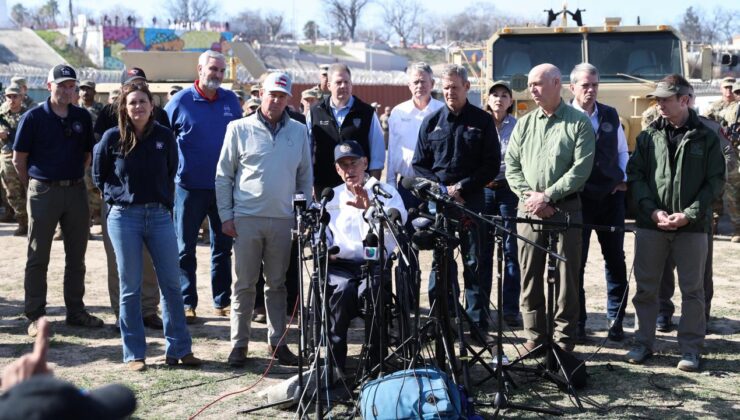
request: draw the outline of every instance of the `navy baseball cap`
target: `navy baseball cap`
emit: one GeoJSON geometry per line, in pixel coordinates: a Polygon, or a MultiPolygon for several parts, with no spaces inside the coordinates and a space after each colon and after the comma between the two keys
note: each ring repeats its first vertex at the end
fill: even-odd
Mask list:
{"type": "Polygon", "coordinates": [[[123,70],[121,78],[121,85],[125,85],[139,79],[146,81],[146,76],[144,72],[141,68],[135,67],[131,67],[133,68],[123,70]]]}
{"type": "Polygon", "coordinates": [[[360,158],[365,157],[364,151],[361,145],[357,142],[353,140],[348,140],[336,146],[334,150],[334,154],[335,162],[338,162],[340,159],[348,157],[360,158]]]}
{"type": "Polygon", "coordinates": [[[47,375],[38,375],[16,385],[0,397],[0,419],[122,419],[127,418],[136,410],[136,397],[130,389],[122,385],[112,384],[88,391],[82,390],[70,383],[47,375]]]}

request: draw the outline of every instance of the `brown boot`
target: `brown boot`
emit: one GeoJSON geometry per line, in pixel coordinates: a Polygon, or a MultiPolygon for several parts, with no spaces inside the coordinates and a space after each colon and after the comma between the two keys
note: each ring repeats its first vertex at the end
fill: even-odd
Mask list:
{"type": "Polygon", "coordinates": [[[298,366],[299,362],[299,357],[291,352],[287,345],[280,345],[274,348],[272,345],[268,345],[268,351],[271,355],[273,354],[280,364],[286,366],[298,366]]]}

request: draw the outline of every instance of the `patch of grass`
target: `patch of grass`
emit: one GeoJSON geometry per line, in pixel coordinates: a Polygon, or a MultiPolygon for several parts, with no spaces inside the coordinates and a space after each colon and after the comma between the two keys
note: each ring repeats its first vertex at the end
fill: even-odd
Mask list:
{"type": "Polygon", "coordinates": [[[423,61],[431,65],[445,63],[445,54],[443,50],[417,49],[405,48],[394,48],[393,53],[406,57],[412,62],[423,61]]]}
{"type": "Polygon", "coordinates": [[[321,45],[304,44],[299,46],[299,48],[301,51],[314,54],[325,55],[342,56],[349,57],[350,55],[344,51],[341,47],[337,46],[332,46],[330,55],[330,50],[329,46],[321,45]]]}
{"type": "Polygon", "coordinates": [[[97,67],[90,59],[82,49],[74,47],[70,47],[67,43],[67,37],[59,32],[47,30],[37,30],[36,33],[71,65],[74,67],[97,67]]]}

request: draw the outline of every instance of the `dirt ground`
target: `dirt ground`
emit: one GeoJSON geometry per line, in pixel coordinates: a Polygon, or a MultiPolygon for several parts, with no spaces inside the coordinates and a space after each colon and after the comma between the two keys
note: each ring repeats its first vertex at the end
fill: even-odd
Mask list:
{"type": "MultiPolygon", "coordinates": [[[[253,324],[248,366],[244,369],[233,369],[224,363],[230,350],[228,319],[213,316],[210,312],[208,246],[198,245],[198,274],[201,305],[197,310],[202,321],[191,327],[195,354],[208,362],[199,370],[173,369],[164,365],[164,343],[160,331],[147,330],[149,369],[143,373],[129,373],[123,366],[120,337],[111,327],[115,318],[111,312],[106,284],[106,266],[102,238],[96,234],[88,246],[85,302],[92,313],[103,318],[107,325],[103,329],[85,330],[65,326],[62,284],[64,254],[62,242],[54,242],[48,276],[48,314],[54,334],[48,356],[56,375],[87,389],[111,382],[120,382],[132,388],[139,399],[135,418],[188,418],[219,397],[234,393],[209,407],[198,417],[218,419],[229,417],[254,418],[293,418],[293,412],[269,409],[252,415],[238,415],[238,411],[264,403],[257,392],[294,374],[296,369],[274,365],[264,380],[255,385],[270,361],[265,346],[266,328],[264,324],[253,324]]],[[[602,260],[595,234],[592,238],[590,258],[586,267],[589,343],[576,347],[576,356],[588,359],[589,384],[579,394],[584,406],[583,412],[574,406],[572,398],[542,379],[528,376],[515,376],[516,387],[512,393],[512,401],[537,407],[559,407],[567,417],[588,418],[603,416],[611,418],[736,418],[740,401],[740,296],[737,284],[740,277],[740,244],[729,243],[729,237],[721,236],[714,241],[714,274],[715,292],[702,372],[693,374],[680,372],[674,367],[680,358],[675,333],[658,333],[657,355],[644,366],[628,365],[620,360],[629,347],[634,326],[633,306],[628,303],[626,323],[627,340],[620,343],[605,340],[605,289],[602,260]]],[[[26,335],[27,322],[23,316],[23,275],[27,240],[11,236],[15,225],[0,224],[0,241],[3,257],[0,261],[0,366],[31,350],[33,340],[26,335]]],[[[491,401],[496,383],[489,381],[475,388],[475,396],[480,402],[491,401]]],[[[511,343],[521,344],[520,330],[507,333],[506,353],[511,359],[516,353],[511,343]]],[[[633,262],[633,234],[627,234],[625,244],[628,268],[633,262]]],[[[422,252],[423,279],[428,277],[431,254],[422,252]]],[[[508,409],[506,416],[531,418],[538,414],[508,409]]],[[[333,418],[348,418],[347,409],[340,406],[331,413],[333,418]]],[[[485,371],[477,365],[473,370],[473,377],[480,379],[485,371]]],[[[289,342],[295,345],[298,336],[294,328],[289,334],[289,342]]],[[[480,407],[483,417],[491,417],[494,409],[480,407]]],[[[356,343],[363,332],[357,328],[352,332],[356,343]]],[[[358,354],[359,345],[350,347],[350,354],[358,354]]],[[[630,277],[631,297],[634,292],[634,278],[630,277]]],[[[680,305],[679,291],[673,301],[680,305]]]]}

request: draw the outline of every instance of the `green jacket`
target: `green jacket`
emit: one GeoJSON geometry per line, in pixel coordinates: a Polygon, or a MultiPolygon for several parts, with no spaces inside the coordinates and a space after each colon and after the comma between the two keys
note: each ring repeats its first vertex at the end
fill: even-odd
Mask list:
{"type": "Polygon", "coordinates": [[[659,118],[638,135],[635,149],[627,165],[627,175],[634,200],[638,207],[637,227],[659,230],[657,226],[651,218],[652,212],[658,209],[664,210],[670,214],[680,212],[684,213],[689,220],[689,224],[679,229],[678,232],[711,232],[711,203],[721,193],[725,180],[725,162],[717,135],[701,123],[695,111],[689,110],[688,131],[677,147],[676,156],[676,172],[673,178],[669,156],[668,141],[663,126],[665,119],[659,118]]]}

